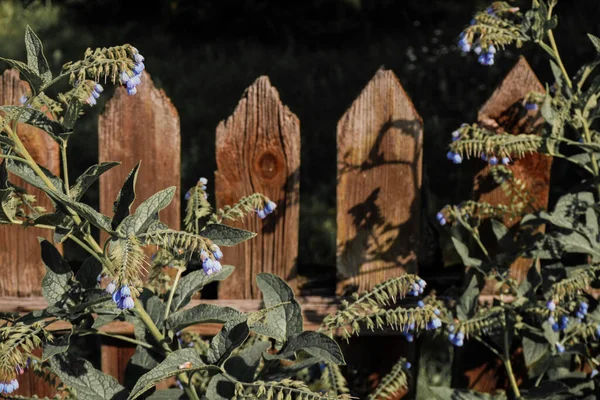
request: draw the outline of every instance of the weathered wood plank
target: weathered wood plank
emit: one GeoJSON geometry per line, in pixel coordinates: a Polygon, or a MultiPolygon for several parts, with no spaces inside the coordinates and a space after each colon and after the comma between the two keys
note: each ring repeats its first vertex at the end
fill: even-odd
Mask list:
{"type": "Polygon", "coordinates": [[[136,185],[136,199],[131,210],[158,191],[174,185],[178,188],[173,201],[161,214],[161,220],[175,229],[180,229],[180,156],[181,150],[180,123],[177,111],[165,93],[155,87],[149,74],[144,71],[141,84],[137,88],[137,94],[129,97],[123,87],[117,88],[114,97],[106,103],[106,108],[98,121],[99,161],[121,161],[121,165],[105,173],[100,179],[100,211],[108,216],[113,216],[113,204],[121,187],[130,171],[140,160],[142,161],[136,185]]]}
{"type": "MultiPolygon", "coordinates": [[[[539,112],[525,110],[522,104],[523,98],[530,92],[545,93],[544,88],[523,56],[516,64],[492,95],[479,111],[478,120],[483,127],[500,132],[515,134],[522,133],[539,134],[544,122],[539,112]]],[[[546,209],[548,205],[550,174],[552,158],[542,154],[529,154],[523,158],[516,160],[509,166],[515,177],[523,181],[535,202],[531,205],[535,209],[546,209]]],[[[490,190],[488,185],[489,179],[490,166],[486,166],[475,175],[474,198],[479,201],[487,202],[493,204],[506,204],[512,201],[499,186],[490,190]]],[[[525,278],[528,270],[532,264],[532,260],[524,259],[518,259],[511,267],[511,276],[520,281],[525,278]]],[[[511,227],[518,223],[519,219],[510,220],[505,218],[504,223],[511,227]]],[[[494,291],[492,285],[488,285],[486,292],[494,291]]]]}
{"type": "Polygon", "coordinates": [[[382,69],[374,76],[338,123],[337,130],[338,164],[337,205],[337,269],[341,280],[338,285],[338,293],[357,286],[366,291],[380,282],[407,272],[416,273],[417,267],[416,252],[420,229],[420,198],[422,175],[423,124],[411,101],[392,71],[382,69]]]}
{"type": "Polygon", "coordinates": [[[102,338],[101,343],[102,348],[101,355],[101,359],[102,371],[114,377],[122,384],[125,382],[125,373],[127,364],[135,352],[136,347],[115,339],[107,338],[102,338]]]}
{"type": "MultiPolygon", "coordinates": [[[[38,236],[52,240],[52,232],[43,229],[35,228],[24,229],[17,226],[1,226],[0,231],[0,296],[37,296],[41,294],[41,282],[45,272],[39,249],[38,236]]],[[[59,146],[50,136],[40,129],[24,124],[18,124],[17,132],[21,140],[37,163],[44,166],[56,175],[60,175],[59,154],[59,146]]],[[[19,73],[16,69],[5,70],[0,79],[0,105],[20,105],[19,98],[29,92],[29,84],[19,79],[19,73]]],[[[26,188],[29,193],[36,196],[38,205],[45,207],[49,211],[53,210],[51,200],[40,190],[32,187],[11,174],[10,180],[17,185],[26,188]]]]}
{"type": "MultiPolygon", "coordinates": [[[[171,186],[176,186],[177,190],[173,201],[165,210],[161,211],[161,220],[174,229],[180,229],[180,160],[181,148],[180,123],[177,111],[164,92],[156,88],[149,74],[144,72],[142,78],[142,84],[137,87],[137,94],[129,97],[123,87],[117,88],[114,97],[108,101],[105,111],[100,117],[98,125],[99,151],[99,161],[119,161],[123,163],[100,177],[100,211],[109,216],[113,215],[113,203],[128,174],[138,161],[142,160],[136,184],[136,198],[132,210],[154,193],[171,186]]],[[[102,345],[102,370],[118,378],[122,378],[128,361],[132,353],[130,348],[110,345],[102,345]]]]}
{"type": "Polygon", "coordinates": [[[277,210],[262,221],[255,214],[233,225],[259,233],[257,237],[233,248],[223,249],[225,263],[236,266],[235,272],[219,290],[219,299],[255,299],[261,297],[254,280],[260,272],[269,272],[284,278],[295,290],[296,284],[296,260],[298,251],[299,203],[300,131],[298,118],[280,101],[278,92],[271,84],[268,78],[263,76],[257,79],[246,91],[231,117],[219,124],[216,131],[216,152],[217,170],[215,174],[216,201],[218,207],[234,203],[240,198],[256,192],[262,193],[277,203],[277,210]]]}

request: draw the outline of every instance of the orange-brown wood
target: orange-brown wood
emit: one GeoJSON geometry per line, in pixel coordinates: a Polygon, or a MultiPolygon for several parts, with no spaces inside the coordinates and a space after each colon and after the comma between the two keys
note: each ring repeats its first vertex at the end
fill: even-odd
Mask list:
{"type": "MultiPolygon", "coordinates": [[[[53,397],[56,393],[56,387],[60,381],[57,377],[56,380],[56,384],[54,387],[44,380],[44,378],[35,374],[33,368],[29,368],[22,376],[18,377],[19,385],[19,389],[11,394],[13,395],[24,396],[31,396],[36,395],[40,398],[48,397],[49,398],[53,397]]],[[[42,353],[42,349],[37,349],[32,353],[37,357],[41,357],[42,353]]]]}
{"type": "Polygon", "coordinates": [[[125,372],[128,361],[134,353],[136,348],[121,341],[115,339],[103,338],[102,341],[101,363],[103,372],[113,376],[122,384],[125,382],[125,372]]]}
{"type": "MultiPolygon", "coordinates": [[[[124,87],[117,88],[114,96],[107,104],[98,124],[99,150],[99,161],[121,161],[121,165],[109,171],[100,178],[100,210],[103,214],[113,216],[113,204],[129,172],[141,160],[142,162],[136,183],[136,199],[132,207],[132,212],[142,202],[155,193],[170,186],[178,186],[173,202],[161,212],[160,219],[174,229],[180,228],[180,124],[177,111],[165,93],[155,87],[149,73],[143,72],[142,84],[138,86],[136,95],[128,96],[124,87]]],[[[121,379],[127,363],[133,352],[130,348],[102,345],[102,370],[121,379]]]]}
{"type": "Polygon", "coordinates": [[[418,240],[420,233],[423,127],[422,120],[393,72],[381,69],[377,72],[338,123],[337,130],[338,170],[337,197],[337,265],[339,277],[338,293],[358,286],[361,290],[368,290],[380,282],[407,272],[416,273],[418,240]]]}
{"type": "MultiPolygon", "coordinates": [[[[522,103],[525,96],[531,92],[545,93],[544,88],[527,62],[525,58],[521,57],[513,68],[488,100],[479,111],[478,120],[483,127],[500,132],[515,134],[523,133],[532,134],[540,134],[544,122],[539,111],[526,111],[522,103]]],[[[523,181],[533,200],[528,212],[541,209],[546,209],[548,205],[550,173],[552,158],[542,154],[529,154],[524,157],[516,160],[509,166],[515,177],[523,181]]],[[[502,188],[496,186],[489,190],[490,179],[489,175],[490,167],[486,166],[475,176],[474,198],[479,201],[487,202],[491,204],[510,204],[514,199],[508,198],[502,188]]],[[[525,278],[528,270],[532,264],[532,260],[526,259],[517,259],[511,267],[511,276],[520,281],[525,278]]],[[[515,226],[520,219],[513,219],[505,218],[504,223],[510,227],[515,226]]],[[[486,293],[493,292],[493,284],[484,289],[486,293]]]]}
{"type": "Polygon", "coordinates": [[[254,279],[258,273],[269,272],[286,279],[292,288],[296,289],[296,260],[298,251],[299,203],[300,131],[298,118],[281,102],[277,91],[271,84],[268,78],[263,76],[259,78],[247,89],[232,116],[218,125],[216,132],[216,152],[217,170],[215,174],[216,201],[218,207],[235,203],[242,197],[257,192],[262,193],[277,203],[277,210],[262,221],[254,213],[242,222],[230,224],[258,233],[257,237],[231,248],[223,248],[224,262],[235,266],[236,270],[219,289],[219,299],[256,299],[261,297],[254,279]]]}
{"type": "MultiPolygon", "coordinates": [[[[0,296],[39,296],[41,292],[41,284],[45,271],[41,257],[41,253],[37,237],[44,237],[51,241],[53,236],[51,231],[37,228],[24,228],[17,226],[1,225],[0,230],[0,296]]],[[[47,134],[41,130],[25,124],[18,124],[17,132],[24,145],[38,164],[42,165],[58,176],[60,172],[58,144],[47,134]]],[[[29,85],[20,79],[18,70],[5,70],[0,79],[0,105],[20,105],[19,98],[29,92],[29,85]]],[[[43,191],[32,187],[13,175],[9,176],[10,181],[18,186],[25,187],[29,193],[35,195],[39,206],[44,206],[50,213],[53,208],[50,200],[43,191]]]]}

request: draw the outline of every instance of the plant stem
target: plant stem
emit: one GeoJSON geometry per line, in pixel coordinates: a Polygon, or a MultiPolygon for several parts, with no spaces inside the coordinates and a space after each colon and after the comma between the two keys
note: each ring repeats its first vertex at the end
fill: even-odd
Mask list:
{"type": "Polygon", "coordinates": [[[4,154],[0,154],[0,158],[10,159],[19,161],[28,163],[27,160],[26,160],[22,158],[21,157],[4,154]]]}
{"type": "Polygon", "coordinates": [[[67,139],[62,139],[60,142],[60,149],[62,165],[63,173],[63,178],[64,182],[65,192],[67,196],[70,196],[70,188],[68,171],[67,156],[67,139]]]}
{"type": "Polygon", "coordinates": [[[173,285],[169,294],[168,300],[166,304],[166,309],[164,319],[166,320],[168,317],[170,313],[171,306],[175,291],[179,282],[181,276],[184,270],[183,268],[177,268],[177,272],[174,280],[173,285]]]}
{"type": "MultiPolygon", "coordinates": [[[[160,344],[167,354],[173,352],[165,341],[165,337],[154,323],[151,317],[147,313],[138,299],[134,299],[135,305],[134,310],[156,341],[160,344]]],[[[177,375],[178,380],[181,382],[187,395],[189,396],[191,400],[200,400],[195,388],[191,383],[187,373],[183,372],[177,375]]]]}
{"type": "Polygon", "coordinates": [[[104,336],[124,341],[134,344],[136,344],[149,349],[155,348],[151,344],[134,339],[127,336],[115,334],[110,333],[98,330],[85,330],[81,331],[74,332],[81,336],[85,336],[94,334],[97,335],[104,336]]]}
{"type": "Polygon", "coordinates": [[[506,329],[506,324],[503,324],[504,332],[503,337],[504,335],[504,358],[503,362],[509,379],[510,384],[516,399],[520,399],[521,395],[514,374],[510,358],[510,352],[508,338],[508,333],[506,329]]]}

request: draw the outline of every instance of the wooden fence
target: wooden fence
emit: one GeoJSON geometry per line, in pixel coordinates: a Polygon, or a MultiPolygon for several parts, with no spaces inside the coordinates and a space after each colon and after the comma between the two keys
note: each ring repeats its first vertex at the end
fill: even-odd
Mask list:
{"type": "MultiPolygon", "coordinates": [[[[379,70],[338,122],[337,130],[337,239],[338,295],[350,288],[368,289],[380,281],[408,272],[416,273],[421,221],[421,187],[423,144],[423,122],[394,73],[388,70],[379,70]]],[[[235,272],[219,290],[218,300],[193,300],[190,306],[203,302],[231,306],[244,311],[257,310],[262,304],[253,278],[260,272],[271,272],[283,277],[297,290],[296,260],[298,255],[300,152],[300,121],[284,104],[267,77],[259,77],[246,91],[232,115],[216,128],[216,150],[217,170],[214,177],[217,206],[225,205],[256,191],[264,193],[278,204],[276,212],[267,219],[248,218],[236,225],[259,233],[257,237],[236,247],[223,249],[227,263],[236,266],[235,272]]],[[[123,88],[118,88],[99,119],[98,132],[99,161],[121,161],[122,165],[111,170],[100,179],[100,212],[111,216],[113,200],[128,172],[139,160],[143,160],[137,185],[136,205],[157,191],[169,186],[180,186],[180,126],[177,111],[163,91],[155,88],[149,75],[145,74],[136,96],[127,96],[123,88]]],[[[36,236],[49,235],[42,231],[3,226],[0,230],[0,311],[23,312],[44,308],[46,304],[39,292],[44,269],[37,251],[36,236]]],[[[543,92],[543,88],[522,57],[479,113],[479,122],[495,129],[515,132],[519,129],[532,130],[539,125],[515,106],[530,91],[543,92]]],[[[533,187],[540,206],[547,204],[550,160],[542,156],[529,156],[515,162],[512,168],[516,175],[533,187]]],[[[59,173],[58,150],[53,141],[34,128],[21,126],[19,132],[37,160],[55,173],[59,173]]],[[[135,348],[111,341],[104,341],[101,347],[102,370],[123,380],[126,363],[135,348]]],[[[307,329],[316,329],[324,316],[336,309],[337,299],[332,292],[330,297],[299,296],[307,329]]],[[[15,71],[7,70],[0,81],[0,104],[16,104],[28,88],[15,71]]],[[[53,390],[29,373],[23,380],[19,394],[51,395],[53,390]]],[[[179,228],[181,196],[179,190],[173,202],[160,216],[171,227],[179,228]]],[[[504,199],[497,191],[482,193],[478,185],[487,167],[479,172],[472,198],[498,203],[504,199]]],[[[104,332],[133,335],[133,326],[124,322],[114,322],[103,327],[104,332]]],[[[215,334],[221,327],[217,324],[203,324],[189,329],[202,334],[215,334]]],[[[387,352],[402,352],[398,337],[378,338],[387,342],[387,352]]],[[[522,279],[530,265],[521,261],[513,267],[514,275],[522,279]]],[[[392,365],[383,363],[380,371],[384,372],[392,365]]],[[[50,205],[43,196],[39,196],[41,204],[50,205]]],[[[371,365],[381,364],[380,360],[370,360],[371,365]]],[[[362,357],[352,353],[350,360],[362,357]]],[[[68,326],[56,323],[56,329],[68,326]]]]}

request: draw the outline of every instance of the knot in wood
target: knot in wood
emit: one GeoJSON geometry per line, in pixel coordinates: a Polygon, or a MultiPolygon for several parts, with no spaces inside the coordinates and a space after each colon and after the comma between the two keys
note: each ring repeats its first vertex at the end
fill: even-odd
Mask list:
{"type": "Polygon", "coordinates": [[[257,158],[256,167],[257,174],[264,180],[271,180],[278,176],[280,172],[284,167],[284,163],[281,157],[269,151],[265,151],[257,158]]]}

